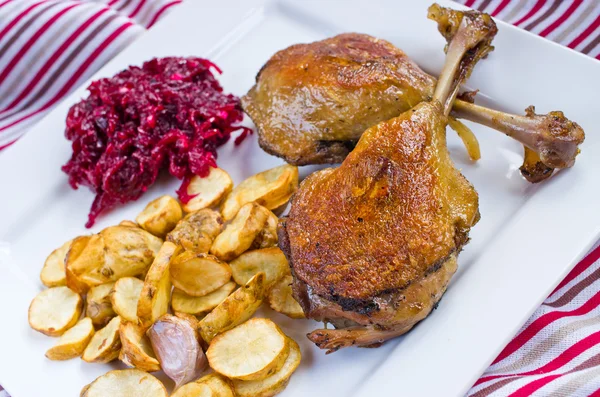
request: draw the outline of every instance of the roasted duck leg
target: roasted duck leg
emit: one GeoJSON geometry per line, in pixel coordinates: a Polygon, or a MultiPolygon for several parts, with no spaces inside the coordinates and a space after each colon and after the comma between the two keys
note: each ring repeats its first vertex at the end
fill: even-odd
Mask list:
{"type": "Polygon", "coordinates": [[[440,299],[457,267],[457,256],[468,239],[468,231],[479,219],[478,196],[473,187],[455,167],[448,153],[445,134],[448,114],[459,87],[477,60],[486,53],[496,32],[496,26],[488,15],[472,11],[463,13],[433,5],[429,14],[449,36],[446,62],[431,101],[421,103],[398,116],[366,130],[339,168],[323,170],[312,174],[303,182],[292,200],[290,213],[279,225],[279,245],[286,255],[292,270],[294,296],[302,306],[307,317],[333,324],[338,329],[323,329],[314,331],[307,336],[318,346],[331,352],[346,346],[375,346],[386,340],[402,334],[428,315],[440,299]]]}
{"type": "MultiPolygon", "coordinates": [[[[386,41],[362,34],[349,33],[312,43],[294,45],[275,54],[258,73],[256,83],[242,99],[243,107],[257,125],[260,146],[267,152],[283,158],[291,164],[299,165],[329,163],[340,163],[354,147],[359,138],[367,128],[396,116],[433,96],[436,79],[423,71],[399,49],[386,41]]],[[[553,119],[552,124],[562,124],[564,132],[574,127],[573,142],[582,141],[583,131],[560,112],[552,112],[545,116],[533,116],[528,113],[529,123],[518,116],[501,113],[478,106],[472,106],[466,101],[456,100],[454,116],[463,117],[499,130],[516,138],[522,134],[511,133],[506,130],[518,130],[536,135],[541,127],[541,118],[553,119]],[[501,124],[490,121],[492,117],[503,119],[501,124]]],[[[526,149],[525,163],[521,170],[524,176],[532,182],[537,182],[551,175],[554,168],[572,167],[573,162],[569,161],[558,167],[541,162],[531,150],[526,149]]],[[[470,135],[470,145],[477,145],[476,139],[470,135]]]]}
{"type": "Polygon", "coordinates": [[[396,116],[423,101],[430,99],[433,94],[435,79],[424,72],[403,52],[388,42],[363,34],[349,33],[313,43],[294,45],[274,54],[257,74],[256,83],[242,99],[242,106],[257,126],[260,146],[267,152],[283,158],[288,162],[296,165],[341,163],[367,128],[396,116]]]}

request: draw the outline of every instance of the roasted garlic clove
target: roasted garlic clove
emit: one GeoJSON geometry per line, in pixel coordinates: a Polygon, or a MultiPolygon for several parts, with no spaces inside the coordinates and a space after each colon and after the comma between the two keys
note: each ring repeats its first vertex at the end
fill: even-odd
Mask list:
{"type": "Polygon", "coordinates": [[[196,331],[190,323],[183,319],[172,315],[166,314],[156,321],[148,331],[147,333],[162,369],[176,384],[175,389],[187,383],[198,379],[207,366],[207,360],[198,340],[196,331]]]}

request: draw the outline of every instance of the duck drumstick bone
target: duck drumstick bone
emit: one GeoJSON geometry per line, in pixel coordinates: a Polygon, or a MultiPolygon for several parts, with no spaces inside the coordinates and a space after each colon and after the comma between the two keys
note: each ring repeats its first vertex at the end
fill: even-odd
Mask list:
{"type": "Polygon", "coordinates": [[[450,114],[455,117],[469,120],[484,125],[501,132],[523,144],[525,148],[525,160],[520,172],[529,182],[539,182],[549,177],[554,169],[572,167],[579,152],[579,145],[584,141],[585,135],[583,129],[576,123],[567,119],[561,111],[553,111],[543,115],[536,114],[533,106],[527,107],[525,116],[510,114],[487,108],[465,101],[456,100],[450,114]]]}
{"type": "Polygon", "coordinates": [[[457,13],[453,10],[442,7],[434,3],[428,10],[428,18],[438,22],[438,30],[447,40],[445,64],[440,79],[436,85],[433,98],[443,104],[445,116],[449,114],[457,95],[461,84],[469,78],[473,68],[479,60],[486,57],[494,48],[491,43],[497,31],[496,26],[489,15],[472,12],[457,13]]]}

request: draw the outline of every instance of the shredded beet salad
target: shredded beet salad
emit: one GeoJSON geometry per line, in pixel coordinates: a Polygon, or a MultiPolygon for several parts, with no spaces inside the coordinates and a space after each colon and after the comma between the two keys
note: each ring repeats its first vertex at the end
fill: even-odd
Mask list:
{"type": "Polygon", "coordinates": [[[169,173],[184,181],[178,192],[184,202],[190,199],[186,189],[192,175],[207,176],[210,167],[216,167],[216,148],[228,141],[232,132],[242,130],[234,143],[239,144],[252,130],[235,124],[242,122],[243,114],[239,99],[231,94],[224,94],[222,88],[211,72],[211,68],[221,72],[216,65],[205,59],[192,57],[188,58],[167,57],[150,60],[139,67],[130,67],[111,78],[104,78],[93,82],[88,88],[90,96],[71,107],[67,117],[65,135],[72,143],[73,156],[61,169],[69,175],[69,183],[75,190],[81,185],[89,186],[96,194],[86,226],[91,227],[100,213],[118,204],[138,199],[155,181],[161,169],[168,168],[169,173]]]}

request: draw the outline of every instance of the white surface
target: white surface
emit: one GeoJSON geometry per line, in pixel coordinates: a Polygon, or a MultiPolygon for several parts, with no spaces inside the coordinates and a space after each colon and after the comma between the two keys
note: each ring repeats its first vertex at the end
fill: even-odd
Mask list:
{"type": "MultiPolygon", "coordinates": [[[[304,334],[318,325],[309,321],[288,319],[268,311],[301,345],[304,361],[283,396],[369,396],[387,393],[411,396],[462,396],[523,323],[597,237],[600,230],[599,190],[596,173],[600,168],[598,125],[594,111],[600,86],[600,63],[500,22],[495,51],[477,67],[468,85],[481,89],[479,100],[505,110],[521,113],[526,106],[535,104],[539,113],[559,109],[583,126],[588,135],[576,167],[535,188],[520,178],[521,147],[495,132],[481,127],[473,127],[481,142],[483,159],[472,165],[455,135],[449,131],[449,144],[455,161],[479,192],[482,220],[471,232],[472,241],[459,258],[459,271],[437,310],[405,337],[389,342],[379,349],[345,349],[328,356],[309,343],[304,334]]],[[[0,382],[15,397],[57,397],[78,395],[80,388],[112,367],[79,361],[49,362],[43,353],[56,341],[28,329],[26,308],[41,286],[38,275],[46,255],[69,238],[87,232],[83,226],[94,195],[85,188],[73,192],[59,167],[70,157],[70,145],[63,137],[65,115],[69,107],[86,93],[82,86],[16,144],[0,156],[0,297],[3,319],[0,326],[0,382]]],[[[359,1],[276,1],[265,4],[263,0],[220,0],[216,2],[187,1],[104,68],[95,77],[111,75],[131,64],[139,64],[155,56],[207,56],[225,70],[221,80],[226,90],[242,96],[253,83],[256,72],[275,51],[295,43],[312,41],[345,31],[365,32],[390,40],[431,73],[437,73],[443,62],[443,42],[434,23],[425,18],[429,2],[400,2],[392,0],[369,0],[368,7],[359,1]]],[[[260,151],[254,136],[234,151],[229,145],[220,151],[219,163],[237,181],[282,162],[260,151]]],[[[132,220],[148,201],[164,193],[173,194],[178,182],[166,178],[146,193],[140,201],[122,207],[99,219],[92,232],[127,218],[132,220]]]]}

